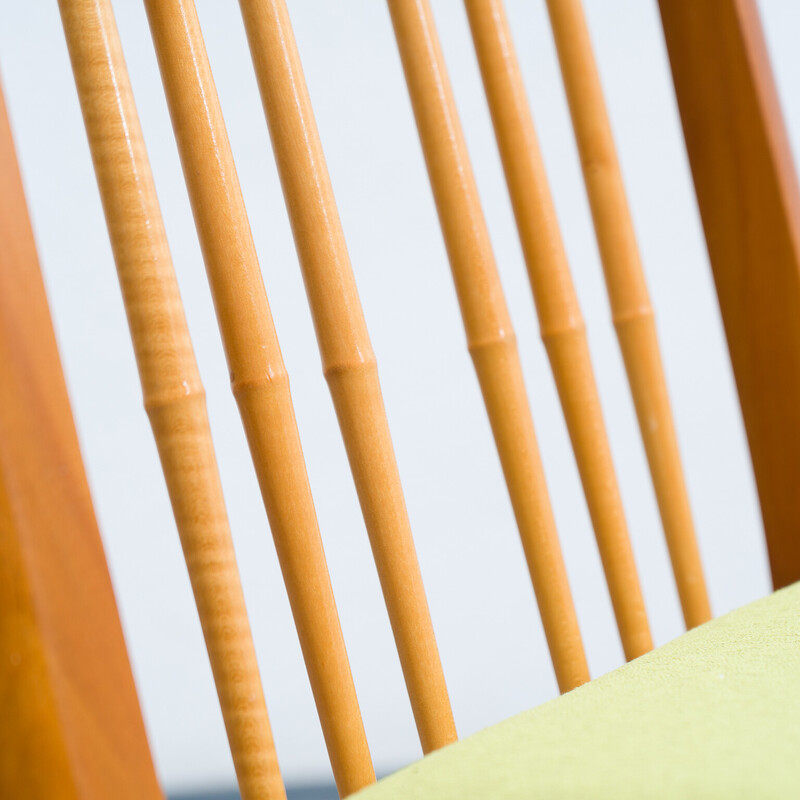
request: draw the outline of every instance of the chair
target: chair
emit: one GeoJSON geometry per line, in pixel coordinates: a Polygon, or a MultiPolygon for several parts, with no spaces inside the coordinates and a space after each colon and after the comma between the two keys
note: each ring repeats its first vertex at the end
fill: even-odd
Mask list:
{"type": "MultiPolygon", "coordinates": [[[[728,779],[702,784],[696,764],[656,776],[645,755],[657,748],[685,766],[698,736],[725,737],[723,721],[768,707],[777,719],[756,729],[782,743],[760,765],[783,759],[770,789],[786,791],[798,777],[785,755],[800,738],[790,719],[796,710],[797,591],[792,587],[720,621],[711,618],[645,279],[579,0],[547,0],[610,300],[687,628],[700,628],[654,652],[581,316],[501,0],[464,0],[545,344],[593,525],[628,667],[591,682],[549,499],[516,344],[430,9],[426,0],[388,2],[472,357],[506,482],[562,698],[459,743],[417,559],[373,354],[284,0],[239,0],[327,380],[364,517],[422,747],[424,761],[370,788],[375,776],[327,568],[285,369],[193,0],[146,0],[145,4],[236,399],[269,521],[338,790],[343,797],[364,789],[364,797],[435,796],[618,796],[622,784],[634,795],[659,779],[662,790],[758,789],[733,768],[753,742],[735,725],[716,753],[728,779]],[[635,760],[643,766],[627,783],[619,766],[635,760]],[[711,695],[724,713],[701,722],[711,695]],[[674,697],[692,702],[696,716],[676,712],[674,697]],[[753,681],[754,662],[765,674],[753,681]]],[[[0,788],[4,797],[160,797],[149,753],[69,410],[6,119],[0,132],[0,165],[9,188],[0,207],[3,252],[0,303],[3,546],[9,568],[0,589],[3,653],[0,788]],[[69,553],[54,530],[70,531],[69,553]]],[[[696,5],[687,0],[661,0],[660,7],[692,169],[756,474],[776,589],[800,578],[795,493],[800,439],[795,401],[800,398],[800,334],[796,184],[755,7],[745,0],[696,5]]],[[[285,797],[237,569],[204,399],[110,0],[58,0],[149,415],[194,594],[243,799],[285,797]]]]}

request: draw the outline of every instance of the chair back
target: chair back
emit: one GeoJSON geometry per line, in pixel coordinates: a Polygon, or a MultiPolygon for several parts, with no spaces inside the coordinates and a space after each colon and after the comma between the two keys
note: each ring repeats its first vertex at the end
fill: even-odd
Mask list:
{"type": "MultiPolygon", "coordinates": [[[[794,489],[800,469],[800,237],[797,186],[753,0],[723,0],[717,15],[689,0],[659,0],[678,100],[753,459],[776,587],[800,578],[800,542],[794,489]]],[[[59,0],[60,11],[150,421],[186,562],[242,796],[246,799],[285,797],[230,531],[202,387],[110,0],[59,0]]],[[[289,384],[194,0],[144,0],[237,406],[263,499],[338,791],[343,797],[375,781],[374,771],[327,566],[289,384]]],[[[373,352],[285,0],[239,0],[327,383],[360,503],[422,748],[427,753],[456,741],[457,734],[407,511],[373,352]]],[[[472,359],[507,486],[559,688],[567,692],[590,679],[514,334],[429,0],[387,0],[472,359]]],[[[579,472],[626,660],[648,653],[653,644],[590,355],[589,343],[502,0],[464,0],[544,343],[579,472]]],[[[546,0],[590,206],[613,320],[648,462],[685,623],[688,629],[711,619],[710,609],[650,299],[581,0],[546,0]]],[[[43,365],[74,469],[64,491],[89,504],[5,116],[0,128],[0,169],[15,191],[0,208],[0,229],[6,254],[0,268],[1,371],[14,391],[0,393],[0,430],[17,430],[0,450],[0,466],[17,464],[18,480],[43,487],[60,461],[29,432],[35,416],[47,413],[39,383],[28,385],[23,360],[43,365]],[[14,303],[28,294],[36,308],[29,331],[17,318],[14,303]],[[18,262],[30,284],[14,283],[18,262]]],[[[68,657],[81,662],[89,629],[101,632],[121,686],[120,714],[98,726],[141,797],[159,797],[96,530],[86,523],[75,533],[95,554],[74,568],[95,575],[103,614],[87,615],[68,657]]],[[[54,569],[36,532],[52,523],[34,516],[2,527],[20,592],[31,581],[30,607],[79,594],[67,607],[84,609],[84,588],[41,588],[39,573],[54,569]]],[[[72,774],[75,735],[57,710],[63,688],[53,685],[53,707],[13,718],[44,729],[55,776],[72,774]]],[[[111,766],[84,771],[87,786],[116,786],[124,770],[111,766]]],[[[0,768],[0,788],[14,797],[25,771],[0,768]]],[[[21,488],[6,479],[0,488],[12,513],[21,507],[21,488]]],[[[39,618],[28,625],[46,650],[55,634],[39,618]]],[[[93,686],[83,700],[92,711],[105,702],[93,686]]],[[[92,796],[64,777],[64,796],[92,796]]],[[[0,593],[1,614],[15,599],[0,593]]]]}

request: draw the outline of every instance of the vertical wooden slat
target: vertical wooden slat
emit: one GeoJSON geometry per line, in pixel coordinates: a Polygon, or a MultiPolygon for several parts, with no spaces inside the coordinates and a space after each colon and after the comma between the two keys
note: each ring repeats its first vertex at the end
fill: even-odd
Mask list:
{"type": "Polygon", "coordinates": [[[339,793],[347,795],[375,780],[373,769],[329,577],[290,394],[288,378],[277,339],[228,138],[193,0],[147,0],[146,6],[153,38],[230,370],[232,388],[240,410],[276,547],[339,793]]]}
{"type": "Polygon", "coordinates": [[[426,599],[381,392],[375,357],[371,346],[291,24],[284,0],[240,0],[241,8],[315,326],[325,375],[330,387],[379,574],[424,753],[456,741],[455,726],[426,599]]]}
{"type": "Polygon", "coordinates": [[[464,0],[537,309],[541,334],[548,354],[588,504],[626,658],[631,660],[653,648],[649,627],[591,363],[585,328],[573,284],[502,0],[464,0]]]}
{"type": "Polygon", "coordinates": [[[589,675],[541,463],[515,339],[503,293],[432,15],[427,0],[389,0],[389,7],[460,304],[469,348],[477,373],[509,491],[560,689],[564,692],[588,680],[589,675]]]}
{"type": "Polygon", "coordinates": [[[660,9],[687,148],[755,472],[774,586],[779,588],[800,579],[800,371],[800,192],[756,4],[750,0],[718,0],[714,4],[677,0],[660,0],[660,9]]]}
{"type": "Polygon", "coordinates": [[[33,800],[161,800],[111,584],[76,435],[3,98],[0,91],[0,400],[0,798],[33,800]]]}
{"type": "Polygon", "coordinates": [[[587,189],[614,322],[628,377],[651,473],[686,625],[691,628],[708,620],[711,614],[679,452],[657,338],[655,323],[591,43],[580,0],[547,0],[547,4],[587,189]]]}
{"type": "Polygon", "coordinates": [[[248,799],[285,797],[266,709],[206,413],[205,398],[191,344],[117,30],[109,0],[60,0],[62,18],[141,378],[145,404],[157,444],[205,638],[242,796],[248,799]]]}

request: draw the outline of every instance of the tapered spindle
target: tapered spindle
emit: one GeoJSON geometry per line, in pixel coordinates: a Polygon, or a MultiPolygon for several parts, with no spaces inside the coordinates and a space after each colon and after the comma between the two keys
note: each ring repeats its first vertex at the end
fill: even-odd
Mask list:
{"type": "Polygon", "coordinates": [[[231,375],[232,388],[240,410],[276,546],[337,786],[343,796],[374,781],[374,773],[335,605],[289,391],[289,385],[267,299],[238,179],[193,0],[149,0],[145,3],[231,375]]]}
{"type": "Polygon", "coordinates": [[[240,0],[241,8],[315,326],[324,370],[335,406],[385,598],[421,742],[425,753],[455,741],[456,731],[414,545],[373,354],[291,24],[284,0],[240,0]]]}
{"type": "Polygon", "coordinates": [[[200,617],[242,797],[248,800],[285,799],[253,645],[207,419],[204,393],[194,357],[123,55],[109,0],[60,0],[62,18],[138,365],[146,408],[152,425],[200,617]]]}
{"type": "Polygon", "coordinates": [[[576,296],[516,55],[502,0],[464,0],[538,314],[541,335],[548,354],[592,520],[626,659],[632,659],[652,649],[652,642],[589,353],[585,328],[576,296]]]}
{"type": "Polygon", "coordinates": [[[691,628],[708,620],[711,614],[658,344],[655,323],[590,39],[580,0],[547,0],[547,4],[581,161],[614,322],[625,365],[655,490],[686,625],[691,628]]]}
{"type": "Polygon", "coordinates": [[[426,0],[392,0],[388,2],[466,330],[468,346],[474,362],[509,491],[560,689],[564,692],[588,680],[588,670],[541,463],[515,339],[500,282],[429,4],[426,0]]]}

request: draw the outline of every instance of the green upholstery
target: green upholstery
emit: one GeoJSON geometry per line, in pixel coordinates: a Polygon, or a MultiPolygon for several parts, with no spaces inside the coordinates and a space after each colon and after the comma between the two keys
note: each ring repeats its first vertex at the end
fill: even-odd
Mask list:
{"type": "Polygon", "coordinates": [[[431,755],[355,795],[360,800],[493,800],[574,799],[726,798],[800,798],[800,584],[796,584],[686,634],[647,655],[568,694],[487,729],[431,755]]]}

